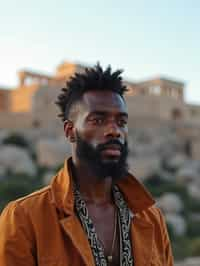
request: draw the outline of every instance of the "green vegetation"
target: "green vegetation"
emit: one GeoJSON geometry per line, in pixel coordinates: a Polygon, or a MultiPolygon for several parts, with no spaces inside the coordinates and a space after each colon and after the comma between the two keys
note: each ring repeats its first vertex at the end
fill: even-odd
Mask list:
{"type": "Polygon", "coordinates": [[[40,175],[39,174],[37,178],[35,177],[31,177],[27,175],[23,174],[15,174],[15,175],[9,172],[6,173],[7,178],[0,180],[0,196],[1,194],[0,201],[0,211],[2,210],[9,201],[14,200],[20,197],[22,197],[28,194],[41,187],[42,185],[42,179],[40,175]]]}
{"type": "Polygon", "coordinates": [[[9,144],[24,148],[29,148],[29,144],[26,140],[21,134],[16,133],[12,132],[14,133],[10,133],[10,135],[9,135],[5,138],[3,139],[2,143],[5,144],[9,144]]]}

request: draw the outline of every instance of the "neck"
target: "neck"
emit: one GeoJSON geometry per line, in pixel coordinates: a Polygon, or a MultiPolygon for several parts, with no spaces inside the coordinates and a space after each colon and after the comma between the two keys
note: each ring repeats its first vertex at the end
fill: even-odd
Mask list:
{"type": "Polygon", "coordinates": [[[73,174],[75,177],[79,187],[80,192],[82,196],[82,197],[85,201],[87,203],[98,205],[111,204],[113,203],[112,196],[112,177],[108,177],[100,179],[100,178],[94,175],[88,165],[77,160],[73,160],[73,174]]]}

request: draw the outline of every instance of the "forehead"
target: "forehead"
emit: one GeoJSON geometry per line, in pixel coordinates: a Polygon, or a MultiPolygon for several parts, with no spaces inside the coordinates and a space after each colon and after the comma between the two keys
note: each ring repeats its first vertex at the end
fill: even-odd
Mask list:
{"type": "Polygon", "coordinates": [[[83,103],[89,112],[97,111],[114,112],[112,111],[127,113],[127,107],[125,102],[121,96],[117,93],[110,91],[105,91],[93,90],[95,91],[91,91],[84,93],[82,100],[83,103]]]}

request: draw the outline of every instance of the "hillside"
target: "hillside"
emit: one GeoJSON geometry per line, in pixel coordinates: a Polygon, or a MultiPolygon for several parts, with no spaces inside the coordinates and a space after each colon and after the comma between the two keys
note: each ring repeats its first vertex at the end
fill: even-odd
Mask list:
{"type": "MultiPolygon", "coordinates": [[[[130,169],[144,184],[151,192],[156,199],[157,204],[162,210],[166,218],[173,247],[174,255],[177,261],[185,259],[189,257],[196,257],[200,256],[200,184],[199,176],[200,172],[200,166],[199,161],[191,158],[190,152],[187,142],[179,137],[173,127],[163,126],[155,128],[130,128],[129,146],[130,148],[129,161],[130,169]]],[[[14,132],[3,130],[0,133],[0,146],[1,150],[0,155],[0,208],[1,210],[9,201],[29,193],[47,184],[53,175],[62,164],[64,158],[70,154],[70,148],[64,137],[36,130],[14,132]]],[[[198,261],[199,264],[178,264],[181,265],[200,265],[198,261]]]]}

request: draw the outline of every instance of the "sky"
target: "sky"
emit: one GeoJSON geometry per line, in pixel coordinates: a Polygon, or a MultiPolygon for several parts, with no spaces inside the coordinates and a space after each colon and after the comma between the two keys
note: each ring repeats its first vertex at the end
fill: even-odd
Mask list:
{"type": "Polygon", "coordinates": [[[170,0],[166,1],[158,0],[126,0],[122,1],[116,0],[103,0],[99,1],[91,0],[78,1],[74,0],[31,0],[7,0],[1,2],[0,15],[0,87],[16,87],[18,83],[17,71],[27,69],[49,74],[53,74],[60,63],[67,61],[93,65],[98,61],[105,67],[110,64],[114,70],[118,68],[124,69],[124,77],[134,81],[139,81],[160,76],[177,80],[185,83],[185,98],[188,103],[200,104],[200,0],[170,0]]]}

